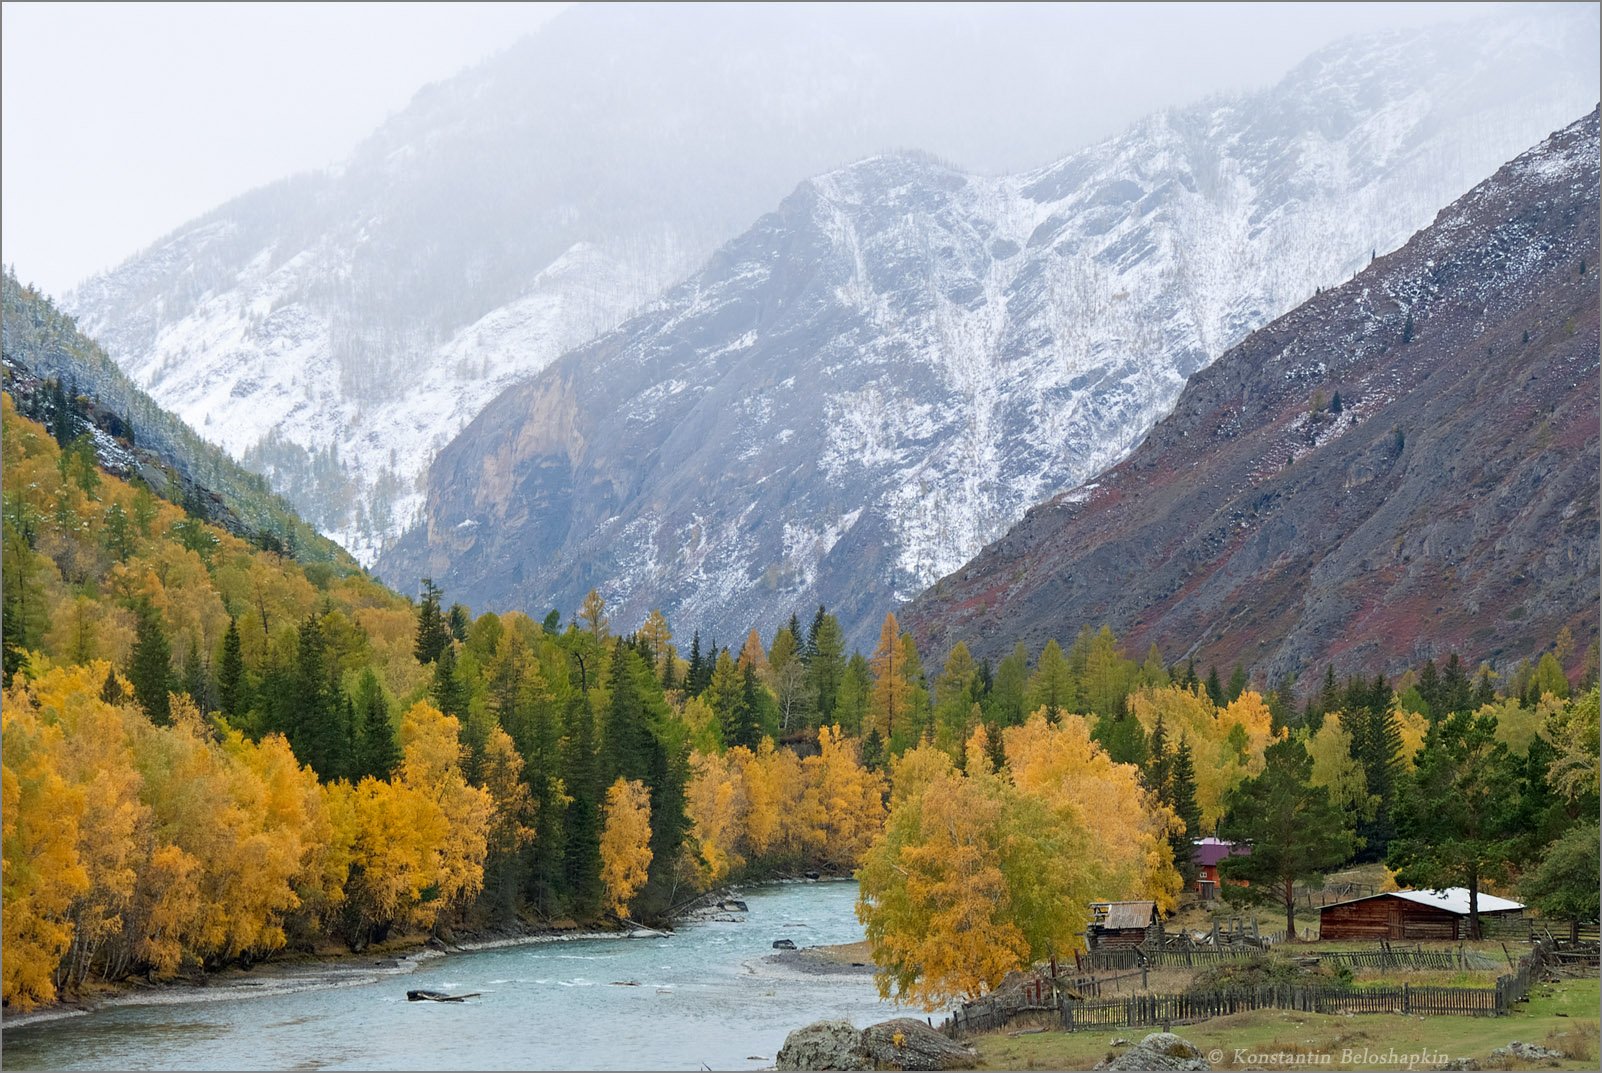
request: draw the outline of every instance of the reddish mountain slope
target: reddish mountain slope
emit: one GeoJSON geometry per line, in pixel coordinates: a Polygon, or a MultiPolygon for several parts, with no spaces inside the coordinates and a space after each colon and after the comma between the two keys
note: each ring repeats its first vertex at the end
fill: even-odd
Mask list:
{"type": "Polygon", "coordinates": [[[1257,332],[1191,379],[1174,410],[1128,460],[1086,485],[1039,505],[1007,535],[908,605],[904,619],[927,652],[942,653],[959,638],[992,658],[1022,639],[1036,650],[1049,636],[1067,640],[1084,624],[1109,624],[1137,653],[1154,640],[1169,658],[1192,655],[1201,663],[1243,664],[1270,681],[1334,664],[1339,672],[1394,670],[1448,650],[1501,666],[1541,651],[1566,624],[1583,652],[1597,634],[1599,561],[1598,114],[1594,112],[1513,161],[1444,211],[1404,247],[1257,332]]]}

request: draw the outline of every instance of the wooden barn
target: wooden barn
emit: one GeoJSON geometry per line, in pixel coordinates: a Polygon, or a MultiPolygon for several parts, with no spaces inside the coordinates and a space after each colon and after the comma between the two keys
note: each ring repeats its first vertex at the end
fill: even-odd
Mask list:
{"type": "Polygon", "coordinates": [[[1145,941],[1149,929],[1158,923],[1158,915],[1154,900],[1138,901],[1098,902],[1091,903],[1092,919],[1086,933],[1088,947],[1093,950],[1137,946],[1145,941]]]}
{"type": "MultiPolygon", "coordinates": [[[[1437,891],[1397,891],[1381,893],[1323,906],[1320,912],[1320,939],[1457,940],[1468,937],[1469,901],[1467,888],[1450,888],[1437,891]]],[[[1523,904],[1480,892],[1477,899],[1481,919],[1504,919],[1521,917],[1523,904]]]]}

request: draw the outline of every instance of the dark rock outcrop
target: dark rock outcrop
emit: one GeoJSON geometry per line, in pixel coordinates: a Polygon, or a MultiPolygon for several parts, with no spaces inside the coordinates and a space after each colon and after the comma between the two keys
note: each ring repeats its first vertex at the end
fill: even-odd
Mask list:
{"type": "Polygon", "coordinates": [[[1245,666],[1270,683],[1333,664],[1338,673],[1396,671],[1450,651],[1503,666],[1539,653],[1567,625],[1581,654],[1597,635],[1598,516],[1598,117],[1595,111],[1518,158],[1442,212],[1404,247],[1257,332],[1192,379],[1172,412],[1129,459],[1095,480],[1037,506],[1008,534],[908,606],[902,618],[925,652],[942,653],[962,639],[980,656],[996,657],[1021,640],[1037,651],[1047,638],[1071,639],[1082,626],[1110,625],[1133,653],[1155,642],[1167,657],[1245,666]]]}

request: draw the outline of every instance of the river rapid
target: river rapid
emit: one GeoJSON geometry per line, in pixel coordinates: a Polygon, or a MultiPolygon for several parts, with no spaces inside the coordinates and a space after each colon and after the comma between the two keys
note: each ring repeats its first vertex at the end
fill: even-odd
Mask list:
{"type": "Polygon", "coordinates": [[[395,969],[359,959],[188,988],[127,995],[86,1015],[22,1024],[4,1029],[3,1067],[59,1069],[685,1069],[753,1069],[770,1065],[788,1032],[817,1019],[841,1017],[860,1026],[910,1012],[879,1000],[870,975],[810,974],[765,961],[775,940],[792,939],[798,947],[856,942],[864,933],[853,913],[856,883],[825,882],[752,888],[744,897],[750,909],[740,922],[692,921],[665,938],[561,940],[404,961],[395,969]],[[483,993],[464,1003],[407,1002],[407,989],[483,993]]]}

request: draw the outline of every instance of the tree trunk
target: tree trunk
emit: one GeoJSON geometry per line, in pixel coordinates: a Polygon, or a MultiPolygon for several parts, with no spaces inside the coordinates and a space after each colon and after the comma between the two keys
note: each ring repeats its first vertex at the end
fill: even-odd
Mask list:
{"type": "Polygon", "coordinates": [[[1286,942],[1297,942],[1294,910],[1295,910],[1294,877],[1284,879],[1284,900],[1286,915],[1286,942]]]}
{"type": "Polygon", "coordinates": [[[1478,907],[1478,892],[1479,880],[1477,868],[1470,870],[1468,881],[1469,905],[1469,939],[1476,940],[1481,939],[1478,907]]]}

